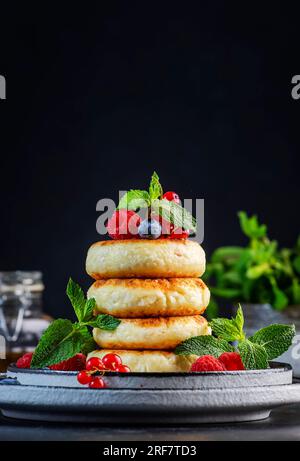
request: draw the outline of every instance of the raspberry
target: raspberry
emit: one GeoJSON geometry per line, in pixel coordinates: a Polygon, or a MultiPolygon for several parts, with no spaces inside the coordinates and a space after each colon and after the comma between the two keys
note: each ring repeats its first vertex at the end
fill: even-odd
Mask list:
{"type": "Polygon", "coordinates": [[[60,362],[60,363],[49,366],[50,370],[67,371],[78,371],[83,370],[85,369],[86,361],[86,356],[83,354],[76,354],[75,356],[67,360],[60,362]]]}
{"type": "Polygon", "coordinates": [[[239,354],[235,352],[225,352],[219,357],[219,361],[223,364],[227,371],[228,370],[245,370],[244,364],[243,363],[239,354]]]}
{"type": "Polygon", "coordinates": [[[135,212],[124,209],[116,210],[107,223],[107,228],[109,236],[113,239],[123,239],[138,238],[138,228],[141,222],[140,216],[135,212]]]}
{"type": "Polygon", "coordinates": [[[223,364],[216,358],[210,355],[204,355],[200,357],[192,364],[190,371],[193,372],[198,372],[217,371],[224,371],[226,370],[223,364]]]}
{"type": "Polygon", "coordinates": [[[16,365],[19,368],[30,368],[32,358],[33,354],[33,352],[30,352],[25,354],[17,360],[16,365]]]}

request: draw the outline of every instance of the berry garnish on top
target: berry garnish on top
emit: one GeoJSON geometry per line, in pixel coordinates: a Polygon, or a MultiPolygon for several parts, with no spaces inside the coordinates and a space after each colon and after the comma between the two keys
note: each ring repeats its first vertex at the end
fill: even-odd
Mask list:
{"type": "Polygon", "coordinates": [[[111,218],[108,220],[107,227],[108,232],[109,236],[113,239],[124,239],[137,238],[138,234],[138,229],[141,222],[141,219],[139,215],[133,211],[128,210],[124,209],[120,209],[115,211],[111,218]]]}
{"type": "Polygon", "coordinates": [[[162,232],[162,229],[160,224],[157,220],[153,219],[147,219],[142,221],[138,228],[138,233],[140,238],[156,239],[160,237],[162,232]]]}
{"type": "Polygon", "coordinates": [[[130,190],[124,194],[119,203],[117,209],[110,220],[108,221],[107,228],[109,236],[114,239],[127,239],[131,238],[154,239],[160,238],[185,239],[191,234],[196,232],[196,222],[192,215],[184,208],[181,205],[180,199],[177,193],[173,191],[168,191],[164,193],[156,172],[154,172],[151,179],[149,190],[130,190]],[[137,213],[141,210],[148,216],[142,220],[137,213]]]}

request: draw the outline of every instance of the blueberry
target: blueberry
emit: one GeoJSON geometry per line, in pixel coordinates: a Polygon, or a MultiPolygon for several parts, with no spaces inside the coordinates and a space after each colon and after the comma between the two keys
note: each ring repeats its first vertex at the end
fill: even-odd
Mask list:
{"type": "Polygon", "coordinates": [[[159,222],[153,219],[149,219],[151,220],[146,220],[142,221],[138,228],[138,233],[141,238],[156,239],[160,237],[161,235],[161,226],[159,222]]]}

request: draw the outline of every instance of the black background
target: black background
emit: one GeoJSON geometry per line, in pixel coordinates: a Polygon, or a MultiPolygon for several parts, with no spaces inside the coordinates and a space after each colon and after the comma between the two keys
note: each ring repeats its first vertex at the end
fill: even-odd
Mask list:
{"type": "Polygon", "coordinates": [[[270,236],[284,245],[293,245],[299,231],[299,129],[300,101],[291,98],[292,76],[300,73],[298,11],[292,3],[283,2],[240,4],[222,1],[205,3],[196,9],[182,3],[180,9],[172,4],[156,5],[122,1],[107,9],[100,8],[82,13],[82,19],[66,23],[35,21],[17,12],[12,20],[1,17],[0,46],[0,73],[7,79],[7,100],[0,101],[1,209],[0,244],[0,270],[39,269],[43,271],[46,285],[45,308],[53,316],[71,316],[71,309],[64,295],[65,285],[70,275],[87,289],[90,282],[84,268],[87,247],[99,238],[96,232],[96,202],[103,197],[117,198],[117,190],[146,187],[153,170],[158,172],[165,190],[176,190],[181,197],[205,197],[205,249],[208,254],[218,245],[244,243],[236,216],[238,210],[254,211],[268,226],[270,236]]]}

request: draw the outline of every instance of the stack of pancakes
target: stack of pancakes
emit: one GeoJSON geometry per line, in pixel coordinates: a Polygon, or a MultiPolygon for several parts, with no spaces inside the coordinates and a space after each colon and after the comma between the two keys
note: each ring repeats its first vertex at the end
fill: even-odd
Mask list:
{"type": "Polygon", "coordinates": [[[97,242],[89,248],[86,264],[87,273],[96,280],[88,291],[88,298],[96,298],[96,314],[111,314],[122,321],[115,331],[93,329],[93,336],[101,350],[92,352],[88,357],[95,356],[102,357],[110,351],[119,355],[132,372],[165,372],[188,371],[194,358],[190,356],[177,356],[172,352],[179,343],[191,337],[210,334],[210,329],[205,318],[201,316],[209,302],[210,292],[199,277],[205,272],[205,252],[197,242],[181,239],[160,239],[156,240],[130,239],[97,242]]]}

